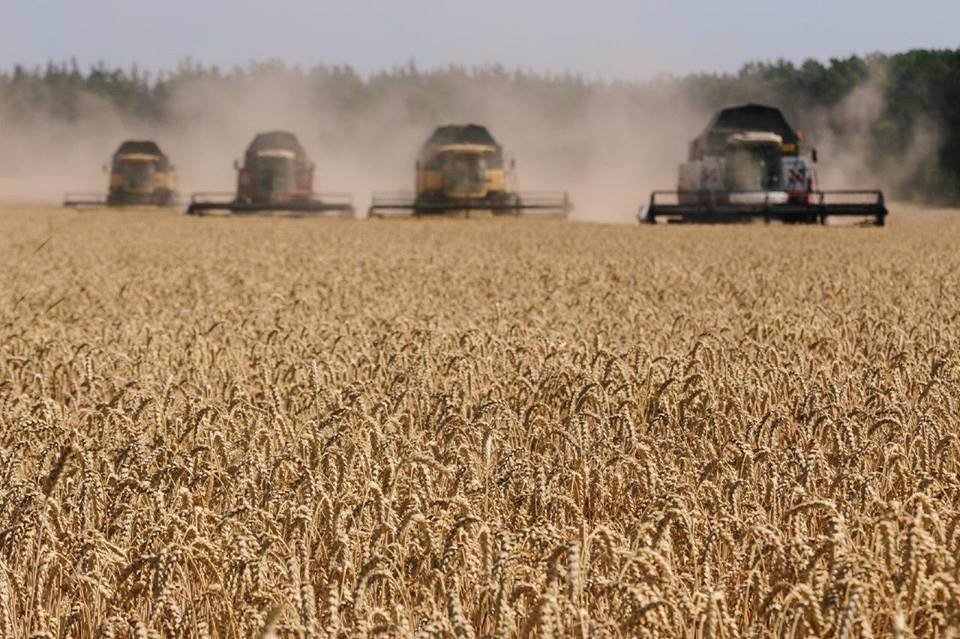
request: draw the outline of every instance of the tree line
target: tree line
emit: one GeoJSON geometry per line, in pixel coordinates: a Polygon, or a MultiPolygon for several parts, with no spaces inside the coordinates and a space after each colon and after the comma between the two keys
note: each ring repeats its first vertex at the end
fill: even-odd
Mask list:
{"type": "Polygon", "coordinates": [[[788,61],[746,63],[737,73],[666,76],[643,82],[606,81],[571,73],[553,74],[491,66],[468,69],[459,66],[423,71],[412,63],[364,76],[348,66],[317,65],[307,68],[272,61],[224,70],[186,59],[168,73],[152,74],[134,66],[127,69],[109,67],[102,63],[83,70],[75,60],[32,69],[19,65],[0,71],[0,126],[43,117],[70,123],[84,117],[91,101],[108,104],[122,117],[139,122],[174,122],[184,115],[177,110],[176,96],[192,87],[213,88],[264,79],[279,80],[297,87],[307,100],[325,100],[344,110],[372,109],[387,103],[414,118],[442,112],[457,99],[459,88],[467,86],[494,94],[517,95],[542,106],[545,118],[576,118],[585,105],[599,96],[615,96],[638,106],[677,99],[709,111],[748,100],[782,106],[791,120],[815,139],[829,137],[835,146],[857,146],[866,169],[896,176],[893,184],[884,185],[898,197],[934,202],[960,203],[960,50],[915,50],[893,55],[876,54],[794,64],[788,61]]]}

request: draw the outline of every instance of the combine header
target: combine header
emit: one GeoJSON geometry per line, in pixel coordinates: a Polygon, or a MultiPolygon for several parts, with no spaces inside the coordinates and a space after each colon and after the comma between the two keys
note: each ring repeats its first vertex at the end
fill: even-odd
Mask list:
{"type": "MultiPolygon", "coordinates": [[[[152,141],[130,141],[123,142],[113,155],[109,171],[109,187],[106,196],[101,193],[67,193],[64,199],[64,206],[78,208],[141,206],[171,207],[176,205],[175,176],[174,168],[156,143],[152,141]]],[[[108,167],[104,166],[105,173],[108,167]]]]}
{"type": "Polygon", "coordinates": [[[216,211],[238,214],[279,212],[300,215],[333,214],[352,217],[354,213],[351,196],[344,194],[317,194],[313,192],[314,166],[294,134],[284,131],[273,131],[258,134],[247,148],[243,165],[235,161],[235,168],[238,172],[236,193],[216,193],[206,192],[192,194],[187,214],[199,215],[216,211]]]}
{"type": "Polygon", "coordinates": [[[392,215],[437,215],[451,213],[487,212],[495,215],[514,214],[534,214],[564,217],[573,209],[567,192],[517,192],[513,186],[515,179],[515,162],[506,159],[504,151],[485,127],[471,124],[439,127],[421,149],[416,162],[416,189],[415,193],[399,192],[373,193],[369,217],[384,217],[392,215]]]}
{"type": "Polygon", "coordinates": [[[691,143],[688,162],[679,165],[679,190],[653,192],[647,209],[641,209],[639,220],[653,224],[662,219],[671,222],[713,223],[780,220],[789,223],[825,223],[829,217],[855,217],[871,219],[875,225],[883,225],[887,213],[883,193],[878,190],[852,190],[830,191],[818,190],[816,172],[817,152],[812,150],[808,158],[801,155],[801,134],[791,128],[778,108],[750,104],[720,111],[705,131],[691,143]]]}

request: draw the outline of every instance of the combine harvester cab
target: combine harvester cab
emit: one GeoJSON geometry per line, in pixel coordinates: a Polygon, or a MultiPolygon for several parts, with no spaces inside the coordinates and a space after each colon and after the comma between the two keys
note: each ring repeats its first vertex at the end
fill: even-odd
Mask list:
{"type": "Polygon", "coordinates": [[[801,153],[802,136],[790,126],[780,111],[772,107],[750,104],[720,111],[704,132],[691,143],[688,161],[679,166],[678,191],[656,191],[652,193],[648,207],[640,212],[639,221],[653,223],[658,221],[700,223],[748,222],[756,219],[777,220],[788,223],[825,223],[829,217],[853,217],[871,219],[875,225],[883,225],[887,214],[883,193],[878,190],[819,190],[816,171],[817,153],[813,149],[808,156],[801,153]]]}
{"type": "MultiPolygon", "coordinates": [[[[140,141],[130,140],[122,143],[112,157],[109,169],[109,188],[105,197],[100,193],[67,193],[64,199],[64,206],[78,208],[141,206],[172,207],[177,205],[177,199],[175,170],[169,159],[154,141],[140,141]]],[[[105,173],[109,167],[104,166],[105,173]]]]}
{"type": "Polygon", "coordinates": [[[235,162],[237,173],[237,193],[208,192],[194,193],[187,210],[188,214],[200,215],[213,212],[223,212],[233,214],[284,213],[295,215],[335,215],[351,217],[355,214],[351,195],[335,193],[314,193],[313,188],[315,166],[294,134],[284,131],[272,131],[257,134],[246,150],[243,164],[235,162]]]}
{"type": "Polygon", "coordinates": [[[373,194],[371,206],[368,213],[370,217],[386,217],[394,215],[434,215],[481,212],[498,215],[538,214],[543,216],[566,217],[573,208],[567,192],[518,192],[515,188],[515,165],[485,127],[470,124],[445,126],[436,129],[419,152],[416,163],[416,192],[378,192],[373,194]]]}

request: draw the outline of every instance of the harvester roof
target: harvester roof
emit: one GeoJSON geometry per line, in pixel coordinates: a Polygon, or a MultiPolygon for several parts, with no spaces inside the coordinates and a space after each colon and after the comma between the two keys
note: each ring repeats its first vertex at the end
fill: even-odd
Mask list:
{"type": "Polygon", "coordinates": [[[473,144],[493,146],[498,146],[496,141],[485,127],[474,124],[450,125],[437,128],[425,144],[425,148],[458,144],[473,144]]]}
{"type": "Polygon", "coordinates": [[[246,153],[248,157],[255,156],[265,151],[287,151],[291,152],[299,159],[306,159],[306,153],[303,147],[293,133],[286,131],[276,130],[274,131],[262,132],[256,135],[248,147],[246,153]]]}
{"type": "Polygon", "coordinates": [[[740,106],[723,109],[715,115],[708,126],[700,136],[694,140],[691,146],[691,160],[713,153],[721,152],[731,134],[741,132],[769,132],[780,136],[784,145],[793,145],[794,149],[799,141],[799,135],[790,125],[780,110],[774,107],[756,104],[747,104],[740,106]]]}
{"type": "Polygon", "coordinates": [[[150,155],[163,157],[164,155],[157,143],[151,140],[126,140],[117,149],[114,154],[115,156],[122,155],[150,155]]]}

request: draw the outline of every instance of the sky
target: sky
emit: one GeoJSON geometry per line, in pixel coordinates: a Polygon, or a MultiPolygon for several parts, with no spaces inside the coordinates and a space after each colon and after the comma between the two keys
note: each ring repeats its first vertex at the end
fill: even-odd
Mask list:
{"type": "Polygon", "coordinates": [[[727,0],[334,0],[0,0],[0,69],[20,63],[32,66],[75,58],[84,66],[101,60],[112,66],[138,65],[149,70],[169,69],[188,56],[198,61],[228,67],[276,58],[299,64],[350,64],[364,75],[414,60],[421,69],[456,64],[470,66],[497,63],[513,68],[576,73],[607,79],[642,80],[662,74],[733,71],[749,60],[827,58],[880,51],[893,52],[914,48],[960,48],[960,0],[727,0]]]}

